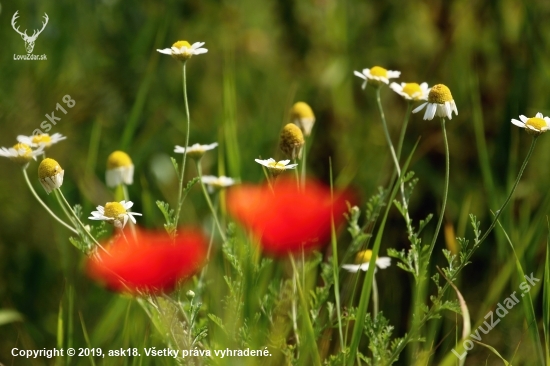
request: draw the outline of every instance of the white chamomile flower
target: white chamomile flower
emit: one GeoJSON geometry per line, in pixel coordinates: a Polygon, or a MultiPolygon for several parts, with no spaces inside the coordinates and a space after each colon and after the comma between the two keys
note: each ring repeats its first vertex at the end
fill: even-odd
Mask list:
{"type": "Polygon", "coordinates": [[[520,115],[520,120],[512,119],[511,122],[515,125],[519,127],[524,128],[528,133],[535,134],[540,134],[545,132],[550,129],[550,117],[544,117],[542,113],[538,112],[535,117],[529,118],[523,115],[520,115]]]}
{"type": "Polygon", "coordinates": [[[389,79],[396,78],[400,77],[401,71],[395,71],[387,70],[379,66],[375,66],[369,69],[363,69],[362,72],[354,71],[355,75],[365,80],[362,85],[362,87],[364,90],[367,84],[377,87],[381,85],[381,83],[389,84],[389,79]]]}
{"type": "Polygon", "coordinates": [[[214,143],[206,145],[201,145],[197,143],[190,146],[186,149],[187,148],[177,145],[175,147],[174,152],[183,154],[186,153],[191,158],[195,159],[199,159],[203,156],[205,152],[213,149],[217,147],[219,143],[214,143]]]}
{"type": "Polygon", "coordinates": [[[59,133],[56,133],[50,136],[49,134],[45,133],[43,134],[39,134],[30,136],[26,136],[22,135],[17,136],[17,140],[22,143],[23,143],[32,147],[38,147],[42,146],[45,148],[49,148],[52,144],[56,144],[58,142],[66,139],[66,137],[59,133]]]}
{"type": "Polygon", "coordinates": [[[290,114],[291,121],[299,127],[302,131],[304,136],[308,137],[311,133],[313,126],[315,122],[315,116],[311,108],[307,103],[303,102],[296,102],[291,109],[290,114]]]}
{"type": "Polygon", "coordinates": [[[63,184],[64,171],[56,160],[49,158],[45,158],[47,159],[42,160],[39,166],[38,171],[39,180],[45,190],[49,194],[54,190],[59,188],[63,184]]]}
{"type": "Polygon", "coordinates": [[[133,184],[134,166],[131,159],[129,155],[122,151],[115,151],[110,154],[107,160],[106,178],[106,182],[107,186],[112,188],[116,187],[121,184],[128,185],[133,184]]]}
{"type": "MultiPolygon", "coordinates": [[[[358,272],[359,270],[366,271],[368,270],[370,261],[372,256],[372,250],[365,250],[360,252],[356,256],[356,264],[343,264],[342,267],[343,268],[350,272],[358,272]]],[[[377,267],[384,269],[391,265],[391,258],[387,257],[378,257],[375,262],[377,267]]]]}
{"type": "Polygon", "coordinates": [[[268,168],[269,172],[270,171],[273,176],[277,176],[283,172],[288,169],[294,169],[296,168],[298,164],[289,164],[290,160],[284,160],[278,161],[278,162],[271,158],[267,159],[268,160],[255,159],[256,162],[268,168]]]}
{"type": "Polygon", "coordinates": [[[434,116],[443,117],[447,117],[450,121],[452,117],[453,110],[457,116],[458,115],[457,108],[450,91],[448,87],[442,84],[437,84],[431,88],[428,97],[428,101],[424,103],[411,112],[416,113],[426,107],[426,110],[423,119],[426,120],[432,120],[434,116]]]}
{"type": "Polygon", "coordinates": [[[212,176],[206,175],[208,176],[202,176],[201,180],[203,184],[207,185],[209,193],[213,193],[216,189],[217,190],[229,187],[236,184],[236,181],[232,178],[230,178],[225,176],[215,177],[217,176],[212,176]]]}
{"type": "Polygon", "coordinates": [[[36,157],[44,153],[42,146],[35,150],[32,150],[30,146],[26,144],[22,143],[18,143],[10,148],[0,147],[0,156],[6,157],[15,162],[21,164],[26,164],[32,159],[36,160],[36,157]]]}
{"type": "Polygon", "coordinates": [[[430,90],[427,83],[423,82],[422,84],[412,83],[403,83],[397,84],[399,83],[392,82],[389,87],[398,94],[407,100],[413,101],[428,100],[428,95],[430,90]]]}
{"type": "Polygon", "coordinates": [[[186,41],[178,41],[173,44],[171,48],[161,49],[157,49],[158,52],[169,55],[180,61],[185,62],[194,55],[204,54],[208,52],[208,50],[201,47],[206,43],[202,42],[196,42],[191,45],[186,41]]]}
{"type": "Polygon", "coordinates": [[[106,203],[104,207],[102,206],[96,206],[97,211],[91,212],[90,220],[103,220],[109,222],[118,228],[123,229],[129,218],[132,223],[136,224],[136,220],[133,216],[137,215],[141,216],[143,214],[139,213],[129,212],[128,210],[133,206],[133,202],[124,200],[120,202],[110,202],[106,203]]]}

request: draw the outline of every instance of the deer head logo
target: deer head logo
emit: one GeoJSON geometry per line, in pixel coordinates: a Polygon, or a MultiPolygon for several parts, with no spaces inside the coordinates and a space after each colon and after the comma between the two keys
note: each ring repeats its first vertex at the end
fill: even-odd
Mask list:
{"type": "Polygon", "coordinates": [[[23,32],[19,31],[19,26],[16,27],[16,20],[19,16],[18,15],[18,10],[17,12],[13,15],[11,23],[13,28],[17,33],[21,35],[25,43],[25,47],[28,54],[32,53],[36,40],[39,34],[43,31],[47,24],[49,19],[47,14],[45,13],[44,17],[45,21],[43,23],[42,29],[38,30],[34,30],[31,36],[26,35],[27,29],[23,32]]]}

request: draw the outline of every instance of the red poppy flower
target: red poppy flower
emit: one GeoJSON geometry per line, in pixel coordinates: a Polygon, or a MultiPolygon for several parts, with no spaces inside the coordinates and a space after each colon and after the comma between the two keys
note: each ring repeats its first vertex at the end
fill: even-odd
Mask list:
{"type": "Polygon", "coordinates": [[[197,272],[205,258],[206,250],[206,241],[202,235],[196,231],[190,230],[179,230],[175,242],[167,233],[155,233],[138,230],[135,239],[130,232],[126,233],[127,241],[120,235],[106,251],[100,251],[88,260],[87,269],[89,276],[98,281],[103,283],[109,288],[115,291],[135,293],[143,292],[152,293],[166,292],[172,290],[178,281],[197,272]]]}
{"type": "Polygon", "coordinates": [[[327,243],[331,232],[331,212],[334,216],[335,226],[339,225],[343,218],[343,214],[347,209],[346,201],[352,196],[348,193],[334,192],[334,200],[331,199],[330,189],[322,184],[312,181],[308,181],[304,189],[298,189],[295,179],[278,180],[272,189],[267,185],[261,186],[243,185],[231,189],[228,195],[228,208],[230,212],[259,238],[264,252],[274,256],[285,256],[290,252],[301,252],[302,248],[308,250],[318,248],[327,243]]]}

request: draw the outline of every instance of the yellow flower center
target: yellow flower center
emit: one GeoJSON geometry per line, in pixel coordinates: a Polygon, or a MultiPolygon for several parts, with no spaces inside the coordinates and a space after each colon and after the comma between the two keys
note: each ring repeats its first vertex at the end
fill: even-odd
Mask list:
{"type": "Polygon", "coordinates": [[[173,45],[173,47],[175,47],[179,49],[183,47],[190,48],[192,48],[191,47],[190,43],[186,41],[180,41],[182,40],[175,42],[173,45]]]}
{"type": "Polygon", "coordinates": [[[293,105],[293,106],[291,110],[291,118],[294,119],[314,118],[314,116],[313,112],[311,108],[307,103],[303,102],[298,102],[293,105]]]}
{"type": "Polygon", "coordinates": [[[48,146],[51,145],[51,137],[47,134],[40,134],[38,135],[34,135],[32,139],[32,142],[36,144],[38,144],[42,143],[48,146]]]}
{"type": "Polygon", "coordinates": [[[286,169],[286,165],[280,162],[269,162],[268,164],[270,168],[279,169],[285,170],[286,169]]]}
{"type": "Polygon", "coordinates": [[[18,152],[19,157],[24,158],[28,160],[32,159],[32,150],[28,145],[22,143],[18,143],[12,147],[18,152]]]}
{"type": "Polygon", "coordinates": [[[402,91],[411,97],[411,98],[415,97],[416,98],[421,96],[422,94],[422,90],[419,84],[415,83],[408,83],[403,87],[402,91]]]}
{"type": "Polygon", "coordinates": [[[117,202],[108,202],[104,207],[104,215],[111,218],[118,219],[120,215],[126,214],[127,212],[123,205],[117,202]]]}
{"type": "Polygon", "coordinates": [[[378,66],[375,66],[370,69],[370,72],[373,77],[374,76],[387,78],[387,70],[383,68],[378,66]]]}
{"type": "Polygon", "coordinates": [[[371,259],[372,255],[372,250],[365,250],[358,253],[357,252],[356,259],[356,264],[358,264],[369,263],[371,259]]]}
{"type": "Polygon", "coordinates": [[[451,102],[453,99],[449,88],[446,86],[442,84],[438,84],[434,86],[433,86],[430,91],[429,93],[428,100],[429,103],[444,104],[447,102],[451,102]]]}
{"type": "Polygon", "coordinates": [[[121,151],[114,151],[114,152],[110,154],[107,160],[107,170],[114,169],[121,167],[128,167],[132,165],[132,161],[130,157],[125,152],[121,151]]]}
{"type": "Polygon", "coordinates": [[[532,117],[534,118],[530,118],[525,122],[526,124],[527,125],[532,127],[539,131],[543,130],[542,129],[542,128],[547,127],[546,121],[544,119],[536,117],[532,117]]]}
{"type": "Polygon", "coordinates": [[[49,158],[45,158],[40,164],[38,170],[38,174],[40,179],[50,178],[56,175],[62,171],[62,170],[59,164],[56,160],[49,158]]]}

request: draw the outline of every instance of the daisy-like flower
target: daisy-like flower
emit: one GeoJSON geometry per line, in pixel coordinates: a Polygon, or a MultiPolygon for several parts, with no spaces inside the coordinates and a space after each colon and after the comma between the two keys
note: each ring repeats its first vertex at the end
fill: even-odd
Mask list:
{"type": "Polygon", "coordinates": [[[389,79],[396,78],[400,76],[401,72],[388,70],[379,66],[375,66],[369,69],[363,69],[362,72],[354,71],[355,75],[363,79],[362,89],[366,89],[365,88],[367,84],[377,87],[381,85],[381,83],[389,84],[389,79]]]}
{"type": "Polygon", "coordinates": [[[180,61],[185,62],[194,55],[197,55],[207,53],[208,50],[201,47],[206,43],[202,42],[195,42],[191,46],[189,42],[180,40],[174,43],[171,48],[161,49],[157,49],[158,52],[169,55],[180,61]]]}
{"type": "Polygon", "coordinates": [[[286,157],[292,159],[296,159],[301,157],[302,148],[305,143],[304,135],[299,127],[292,123],[287,123],[289,124],[285,125],[280,135],[279,147],[286,157]]]}
{"type": "Polygon", "coordinates": [[[426,120],[432,120],[436,115],[439,117],[447,117],[450,121],[452,117],[453,110],[457,116],[458,115],[457,108],[450,91],[448,87],[442,84],[437,84],[430,89],[428,96],[428,101],[424,103],[411,112],[416,113],[426,107],[426,110],[423,119],[426,120]]]}
{"type": "Polygon", "coordinates": [[[389,87],[398,94],[407,100],[413,101],[428,100],[428,95],[430,90],[427,83],[423,82],[422,84],[412,83],[403,83],[397,84],[399,83],[392,82],[389,87]]]}
{"type": "Polygon", "coordinates": [[[17,136],[17,140],[22,143],[32,147],[38,147],[42,146],[45,148],[49,148],[52,144],[56,144],[58,142],[66,139],[66,137],[59,133],[56,133],[50,136],[49,134],[45,133],[43,134],[39,134],[30,136],[26,136],[22,135],[17,136]]]}
{"type": "Polygon", "coordinates": [[[313,126],[315,122],[315,117],[313,112],[311,108],[307,103],[303,102],[296,102],[291,109],[290,114],[291,121],[298,126],[306,137],[310,135],[313,126]]]}
{"type": "Polygon", "coordinates": [[[217,190],[229,187],[236,184],[236,181],[232,178],[231,178],[224,176],[217,177],[215,176],[205,175],[207,176],[202,176],[201,182],[202,181],[207,187],[209,192],[212,193],[216,190],[217,190]]]}
{"type": "Polygon", "coordinates": [[[89,219],[94,220],[102,220],[107,221],[111,223],[116,227],[121,229],[125,226],[129,218],[135,225],[137,220],[132,216],[137,215],[141,216],[141,213],[127,212],[133,206],[133,202],[124,200],[120,202],[110,202],[106,203],[104,207],[102,206],[96,206],[97,211],[91,212],[89,219]]]}
{"type": "Polygon", "coordinates": [[[284,160],[278,161],[278,162],[271,158],[267,159],[268,160],[255,159],[256,162],[268,168],[268,169],[271,173],[273,176],[277,176],[281,174],[283,172],[288,169],[294,169],[296,168],[298,164],[289,164],[290,160],[284,160]]]}
{"type": "MultiPolygon", "coordinates": [[[[342,267],[343,268],[350,272],[357,272],[361,270],[366,272],[368,270],[370,261],[372,256],[372,250],[366,250],[359,252],[356,256],[356,264],[343,264],[342,267]]],[[[390,266],[391,262],[391,258],[387,257],[378,257],[375,262],[377,267],[384,269],[390,266]]]]}
{"type": "Polygon", "coordinates": [[[18,143],[9,149],[4,147],[0,148],[0,156],[6,157],[15,162],[23,165],[27,163],[32,159],[36,160],[36,156],[43,154],[43,147],[39,147],[38,149],[32,150],[30,146],[26,144],[22,143],[18,143]]]}
{"type": "Polygon", "coordinates": [[[39,180],[45,190],[49,194],[54,190],[59,188],[63,184],[64,170],[60,166],[58,162],[51,158],[47,158],[42,160],[39,166],[38,171],[39,180]]]}
{"type": "Polygon", "coordinates": [[[123,292],[138,295],[142,293],[157,294],[170,291],[175,288],[178,282],[191,276],[199,270],[206,257],[207,249],[207,241],[201,233],[194,229],[179,229],[177,238],[173,238],[165,232],[149,232],[142,230],[137,230],[136,235],[120,236],[104,251],[99,251],[87,260],[86,269],[89,276],[114,291],[123,292]]]}
{"type": "Polygon", "coordinates": [[[550,117],[544,117],[542,113],[538,112],[535,117],[529,118],[523,115],[520,115],[520,120],[512,119],[511,122],[515,125],[519,127],[524,128],[528,133],[533,134],[540,134],[545,132],[550,129],[550,117]]]}
{"type": "Polygon", "coordinates": [[[121,184],[129,185],[133,184],[134,166],[131,159],[128,154],[122,151],[115,151],[110,154],[107,160],[106,178],[106,182],[107,186],[112,188],[116,187],[121,184]]]}
{"type": "Polygon", "coordinates": [[[214,143],[206,145],[201,145],[197,143],[187,148],[177,145],[175,147],[174,152],[183,154],[187,153],[187,155],[191,158],[198,160],[199,159],[204,155],[206,151],[212,150],[218,146],[218,143],[214,143]]]}

